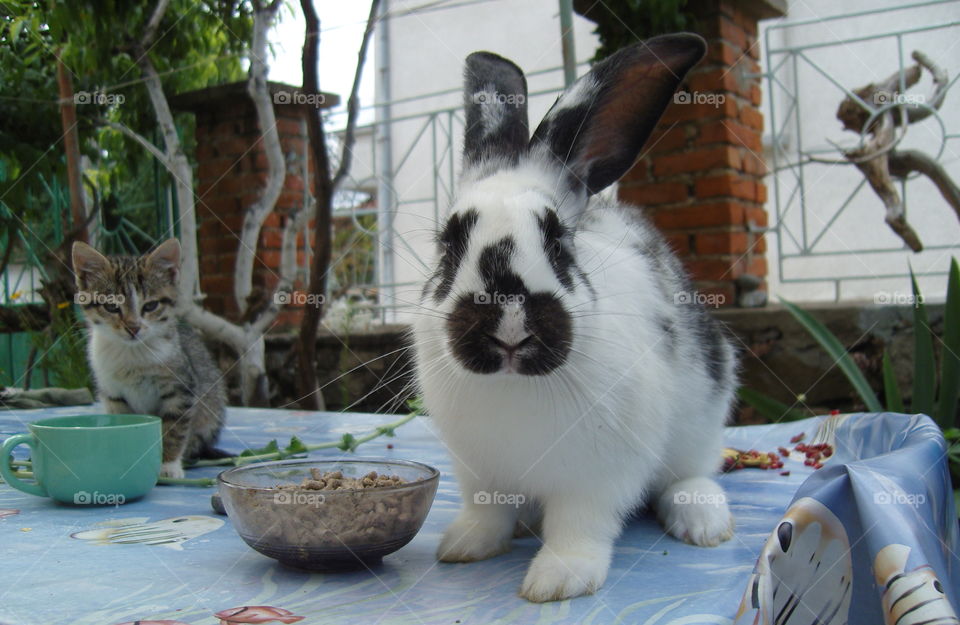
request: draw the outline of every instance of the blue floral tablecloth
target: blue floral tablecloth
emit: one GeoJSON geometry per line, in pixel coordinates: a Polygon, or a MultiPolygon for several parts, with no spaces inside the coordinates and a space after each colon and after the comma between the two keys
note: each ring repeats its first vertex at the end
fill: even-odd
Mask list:
{"type": "MultiPolygon", "coordinates": [[[[344,573],[312,574],[286,568],[248,548],[230,526],[229,519],[212,514],[209,488],[158,486],[144,499],[116,507],[65,506],[0,485],[0,625],[117,625],[122,623],[212,625],[223,623],[386,624],[599,623],[688,624],[772,623],[933,624],[958,623],[952,607],[960,605],[958,528],[941,433],[927,417],[889,414],[856,414],[775,425],[727,429],[728,446],[774,452],[802,432],[807,443],[829,443],[835,451],[818,470],[804,464],[804,453],[793,451],[780,470],[739,470],[720,476],[738,524],[735,538],[712,550],[690,546],[666,536],[651,514],[637,513],[618,542],[608,580],[596,595],[541,605],[528,603],[517,595],[526,567],[539,546],[535,538],[518,539],[512,552],[481,563],[439,564],[433,555],[443,529],[453,518],[460,500],[446,453],[428,418],[419,418],[398,429],[396,438],[379,438],[359,448],[360,455],[410,459],[436,466],[443,473],[436,501],[418,537],[373,569],[344,573]],[[176,528],[178,539],[160,544],[117,544],[107,539],[111,527],[176,528]]],[[[383,415],[316,413],[233,408],[220,446],[234,451],[296,436],[311,443],[362,433],[393,419],[383,415]]],[[[0,412],[0,438],[26,430],[26,423],[54,415],[97,412],[95,407],[0,412]]],[[[189,477],[216,476],[217,468],[189,470],[189,477]]],[[[312,456],[338,458],[344,452],[328,450],[312,456]]]]}

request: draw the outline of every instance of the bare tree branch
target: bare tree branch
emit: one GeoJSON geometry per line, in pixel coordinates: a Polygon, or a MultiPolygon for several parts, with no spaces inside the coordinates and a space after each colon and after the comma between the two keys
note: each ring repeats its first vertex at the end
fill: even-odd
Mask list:
{"type": "Polygon", "coordinates": [[[144,52],[154,43],[159,25],[169,5],[170,0],[158,0],[157,4],[145,28],[140,40],[140,46],[144,52]]]}
{"type": "Polygon", "coordinates": [[[356,121],[359,111],[359,99],[358,94],[369,43],[376,23],[376,18],[380,0],[372,0],[366,25],[358,55],[358,59],[351,91],[347,104],[347,117],[340,162],[332,181],[332,187],[334,191],[338,189],[344,178],[349,175],[350,168],[352,161],[352,151],[355,141],[355,131],[356,121]]]}
{"type": "Polygon", "coordinates": [[[115,129],[139,144],[152,155],[159,160],[164,167],[171,174],[175,173],[172,163],[168,159],[166,154],[150,141],[124,124],[118,122],[108,121],[104,121],[102,125],[115,129]]]}
{"type": "Polygon", "coordinates": [[[174,179],[180,217],[180,228],[183,264],[181,268],[180,291],[183,298],[192,300],[197,290],[198,278],[195,205],[193,186],[193,171],[182,147],[171,110],[159,76],[147,52],[148,47],[156,33],[156,29],[170,0],[160,0],[140,40],[134,50],[157,122],[164,140],[166,160],[170,165],[169,169],[174,179]]]}
{"type": "Polygon", "coordinates": [[[918,172],[928,177],[936,186],[944,198],[952,207],[960,220],[960,190],[943,167],[932,158],[921,152],[914,150],[904,150],[891,153],[889,159],[889,166],[890,174],[897,178],[904,178],[914,172],[918,172]]]}
{"type": "MultiPolygon", "coordinates": [[[[380,0],[372,0],[366,26],[358,55],[358,63],[348,105],[348,117],[344,137],[344,147],[336,179],[331,177],[330,166],[321,119],[318,111],[308,115],[308,137],[314,159],[314,193],[317,203],[314,231],[314,250],[308,291],[315,295],[324,295],[332,245],[332,201],[334,188],[348,173],[357,114],[359,108],[357,95],[369,42],[376,21],[380,0]]],[[[305,409],[322,409],[323,397],[319,389],[316,371],[316,336],[323,309],[321,305],[307,307],[302,318],[297,347],[298,367],[298,390],[301,407],[305,409]]],[[[305,15],[306,29],[302,58],[304,91],[320,93],[318,74],[319,20],[311,0],[301,0],[301,7],[305,15]]]]}
{"type": "Polygon", "coordinates": [[[253,36],[250,58],[250,67],[247,91],[255,107],[261,132],[261,142],[268,162],[268,174],[266,184],[258,200],[245,209],[234,273],[234,297],[241,314],[246,311],[253,286],[253,270],[259,236],[264,222],[269,214],[273,211],[282,191],[286,173],[285,162],[280,142],[275,113],[267,81],[267,34],[275,18],[279,5],[275,1],[266,8],[255,10],[253,36]]]}
{"type": "Polygon", "coordinates": [[[925,119],[941,108],[950,83],[946,72],[920,51],[914,51],[911,56],[918,64],[894,73],[878,84],[872,83],[855,90],[841,102],[837,115],[846,128],[861,133],[862,145],[857,148],[842,151],[844,157],[861,171],[886,208],[885,222],[915,252],[922,251],[923,245],[917,233],[907,221],[905,209],[892,177],[903,178],[915,171],[921,172],[933,181],[944,198],[960,216],[960,191],[943,168],[934,160],[920,152],[912,150],[897,152],[895,148],[903,138],[910,124],[925,119]],[[930,72],[933,80],[933,91],[929,99],[904,97],[904,92],[919,82],[923,68],[930,72]],[[901,137],[895,137],[895,126],[902,126],[901,137]]]}

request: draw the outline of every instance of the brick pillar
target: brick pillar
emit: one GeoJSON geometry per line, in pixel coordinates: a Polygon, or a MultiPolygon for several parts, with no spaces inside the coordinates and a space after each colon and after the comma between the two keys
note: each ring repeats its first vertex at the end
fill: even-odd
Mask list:
{"type": "MultiPolygon", "coordinates": [[[[204,304],[207,309],[235,321],[240,317],[233,293],[235,264],[245,208],[257,200],[264,187],[268,169],[255,109],[246,92],[246,83],[234,83],[178,95],[171,100],[174,108],[195,113],[196,160],[198,164],[196,186],[200,286],[206,297],[204,304]]],[[[308,200],[308,181],[304,179],[304,158],[312,169],[306,133],[306,113],[311,104],[297,103],[298,89],[270,82],[279,135],[287,170],[282,191],[274,211],[266,218],[259,238],[254,267],[254,294],[262,297],[276,287],[280,264],[283,227],[292,212],[308,200]]],[[[288,328],[298,324],[304,308],[291,303],[280,312],[275,328],[288,328]]],[[[299,235],[297,245],[298,266],[303,266],[305,250],[303,238],[299,235]]],[[[325,93],[322,107],[336,106],[338,97],[325,93]]],[[[294,289],[305,287],[298,282],[294,289]]]]}
{"type": "Polygon", "coordinates": [[[698,293],[722,295],[723,306],[763,306],[766,302],[766,244],[761,230],[767,226],[765,174],[761,140],[764,119],[759,111],[761,99],[757,20],[784,15],[781,5],[769,0],[692,0],[686,7],[698,17],[694,30],[708,41],[708,56],[690,72],[647,144],[642,158],[621,181],[619,194],[622,199],[642,206],[666,235],[692,275],[698,293]]]}

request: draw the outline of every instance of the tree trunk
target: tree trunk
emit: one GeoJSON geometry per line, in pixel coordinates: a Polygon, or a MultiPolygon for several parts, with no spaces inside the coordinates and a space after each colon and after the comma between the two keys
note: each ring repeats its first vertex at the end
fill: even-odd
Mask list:
{"type": "MultiPolygon", "coordinates": [[[[359,52],[354,81],[348,101],[348,114],[340,163],[336,174],[331,176],[330,166],[321,119],[318,111],[308,115],[308,136],[314,164],[314,193],[317,203],[314,233],[315,238],[309,289],[310,293],[321,296],[326,293],[326,279],[329,268],[332,244],[332,200],[334,190],[349,173],[356,120],[359,109],[358,92],[369,42],[375,23],[380,0],[372,0],[359,52]]],[[[323,309],[320,305],[306,308],[301,324],[297,346],[299,403],[303,409],[323,410],[323,397],[318,384],[316,369],[316,336],[323,309]]],[[[311,0],[300,0],[306,23],[306,31],[302,57],[304,90],[309,93],[320,92],[317,70],[319,45],[319,21],[311,0]]]]}
{"type": "Polygon", "coordinates": [[[64,144],[71,204],[72,228],[67,230],[74,230],[74,239],[88,242],[89,238],[86,228],[86,211],[84,206],[76,109],[71,79],[63,62],[58,55],[57,64],[57,76],[64,144]]]}
{"type": "MultiPolygon", "coordinates": [[[[326,149],[324,132],[319,110],[313,110],[307,115],[308,137],[313,163],[313,191],[317,206],[315,215],[313,257],[308,291],[312,294],[323,295],[326,290],[326,275],[331,253],[331,203],[332,195],[330,165],[326,149]]],[[[300,407],[307,410],[321,410],[326,408],[322,393],[318,386],[316,367],[316,333],[322,313],[322,305],[306,307],[302,318],[297,347],[298,365],[298,390],[300,407]]],[[[301,0],[306,26],[302,57],[303,87],[306,93],[319,93],[318,69],[319,41],[319,20],[311,0],[301,0]]]]}

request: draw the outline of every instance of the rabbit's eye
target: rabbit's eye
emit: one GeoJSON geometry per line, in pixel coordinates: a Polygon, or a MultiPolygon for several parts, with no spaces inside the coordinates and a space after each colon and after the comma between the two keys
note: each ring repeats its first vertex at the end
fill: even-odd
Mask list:
{"type": "Polygon", "coordinates": [[[559,257],[563,250],[562,240],[558,238],[559,239],[555,239],[550,247],[551,254],[554,258],[559,257]]]}
{"type": "Polygon", "coordinates": [[[477,211],[469,210],[462,214],[455,214],[450,218],[438,239],[442,253],[446,256],[452,256],[451,260],[458,260],[466,251],[470,233],[477,219],[477,211]]]}

